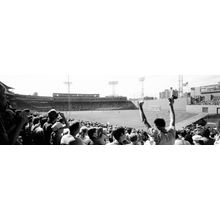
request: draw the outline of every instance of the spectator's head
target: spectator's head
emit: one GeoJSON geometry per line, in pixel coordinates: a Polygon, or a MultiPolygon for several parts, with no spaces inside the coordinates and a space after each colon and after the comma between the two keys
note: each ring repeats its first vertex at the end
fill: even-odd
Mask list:
{"type": "Polygon", "coordinates": [[[105,145],[108,139],[108,137],[106,131],[102,130],[104,129],[100,127],[97,129],[97,138],[94,138],[94,144],[99,145],[105,145]]]}
{"type": "Polygon", "coordinates": [[[33,125],[35,125],[39,123],[40,122],[40,118],[36,116],[36,117],[33,118],[33,125]]]}
{"type": "Polygon", "coordinates": [[[210,130],[208,129],[203,129],[202,131],[201,129],[200,135],[204,137],[209,138],[210,134],[210,130]]]}
{"type": "Polygon", "coordinates": [[[149,138],[149,137],[147,133],[148,132],[143,131],[142,134],[142,139],[145,143],[149,138]]]}
{"type": "Polygon", "coordinates": [[[125,129],[122,127],[118,127],[113,130],[113,135],[116,140],[120,143],[122,143],[126,140],[125,129]]]}
{"type": "Polygon", "coordinates": [[[184,139],[187,141],[192,145],[193,145],[193,141],[192,136],[190,132],[191,131],[187,132],[187,133],[184,139]]]}
{"type": "Polygon", "coordinates": [[[166,124],[164,119],[162,118],[158,118],[154,120],[154,123],[156,127],[160,130],[161,129],[165,129],[166,124]]]}
{"type": "Polygon", "coordinates": [[[131,141],[133,145],[138,145],[138,135],[135,133],[131,133],[129,137],[130,137],[130,141],[131,141]]]}
{"type": "Polygon", "coordinates": [[[81,126],[79,121],[75,120],[71,122],[70,122],[69,126],[70,134],[75,137],[78,133],[79,133],[80,129],[81,126]]]}
{"type": "Polygon", "coordinates": [[[79,132],[81,136],[85,137],[88,133],[88,128],[85,126],[83,126],[80,128],[80,132],[79,132]]]}
{"type": "Polygon", "coordinates": [[[58,114],[56,110],[55,109],[51,109],[48,113],[48,118],[50,123],[51,123],[55,122],[58,116],[58,114]]]}
{"type": "Polygon", "coordinates": [[[42,116],[41,115],[40,120],[41,127],[43,127],[43,126],[47,121],[47,117],[46,116],[42,116]]]}
{"type": "Polygon", "coordinates": [[[186,134],[186,130],[180,130],[176,132],[176,138],[182,139],[185,138],[186,134]]]}
{"type": "Polygon", "coordinates": [[[130,135],[132,131],[132,128],[128,127],[130,128],[127,128],[127,133],[130,135]]]}
{"type": "Polygon", "coordinates": [[[97,134],[97,129],[94,127],[90,128],[88,131],[88,135],[90,139],[94,142],[94,140],[98,137],[97,134]]]}

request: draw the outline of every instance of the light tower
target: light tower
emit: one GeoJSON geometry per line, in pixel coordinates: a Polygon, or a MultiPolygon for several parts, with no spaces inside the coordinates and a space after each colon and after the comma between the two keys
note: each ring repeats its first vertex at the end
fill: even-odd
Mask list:
{"type": "Polygon", "coordinates": [[[183,96],[183,75],[179,75],[179,97],[182,98],[183,96]]]}
{"type": "Polygon", "coordinates": [[[71,108],[70,110],[70,87],[72,83],[71,81],[70,83],[69,76],[68,74],[68,81],[63,83],[66,84],[68,89],[68,110],[70,113],[71,108]]]}
{"type": "Polygon", "coordinates": [[[139,80],[141,84],[141,98],[144,99],[144,85],[145,77],[143,76],[144,77],[140,77],[139,80]]]}
{"type": "Polygon", "coordinates": [[[112,86],[112,96],[116,96],[115,89],[115,87],[118,83],[118,81],[109,81],[108,84],[112,86]]]}

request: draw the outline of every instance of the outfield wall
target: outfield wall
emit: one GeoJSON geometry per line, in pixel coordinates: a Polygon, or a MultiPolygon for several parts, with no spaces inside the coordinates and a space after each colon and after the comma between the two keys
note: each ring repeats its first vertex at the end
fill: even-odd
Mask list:
{"type": "MultiPolygon", "coordinates": [[[[156,100],[146,100],[145,102],[144,109],[153,111],[168,110],[169,110],[169,106],[168,101],[167,99],[160,99],[156,100]]],[[[179,99],[175,100],[174,106],[175,110],[181,110],[186,111],[187,99],[188,98],[177,98],[179,99]]]]}
{"type": "Polygon", "coordinates": [[[199,113],[197,114],[202,113],[215,114],[219,113],[220,115],[220,105],[187,105],[186,107],[186,111],[192,113],[199,113]]]}

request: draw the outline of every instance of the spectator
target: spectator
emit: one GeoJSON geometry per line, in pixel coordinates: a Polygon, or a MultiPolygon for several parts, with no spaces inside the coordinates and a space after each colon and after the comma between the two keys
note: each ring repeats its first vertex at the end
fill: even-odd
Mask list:
{"type": "MultiPolygon", "coordinates": [[[[65,117],[64,114],[59,112],[59,114],[55,109],[51,109],[48,113],[48,121],[44,124],[43,128],[45,137],[45,144],[47,145],[51,144],[51,137],[52,131],[53,133],[52,127],[56,122],[62,119],[65,122],[67,129],[69,126],[68,122],[67,122],[65,117]]],[[[56,128],[55,129],[56,131],[56,128]]]]}
{"type": "Polygon", "coordinates": [[[42,126],[43,126],[42,123],[44,124],[45,122],[42,117],[38,117],[38,116],[33,119],[33,125],[32,136],[33,144],[36,145],[44,145],[45,143],[44,134],[42,126]]]}
{"type": "Polygon", "coordinates": [[[97,129],[94,127],[90,128],[88,131],[88,135],[90,139],[92,142],[91,144],[93,145],[96,143],[94,143],[96,139],[97,137],[98,139],[97,129]]]}
{"type": "Polygon", "coordinates": [[[55,109],[51,109],[48,113],[48,119],[46,123],[44,124],[43,129],[45,137],[45,143],[46,145],[50,145],[52,129],[52,125],[57,121],[58,115],[57,111],[55,109]]]}
{"type": "Polygon", "coordinates": [[[176,132],[176,136],[175,145],[192,145],[187,141],[185,140],[186,132],[185,130],[181,130],[183,131],[178,131],[176,132]]]}
{"type": "Polygon", "coordinates": [[[137,133],[131,133],[129,139],[130,137],[131,144],[129,145],[140,145],[140,143],[138,141],[138,137],[137,133]]]}
{"type": "Polygon", "coordinates": [[[0,144],[16,144],[17,141],[19,137],[19,135],[24,125],[28,120],[28,115],[26,111],[22,111],[18,114],[17,114],[10,109],[8,104],[8,100],[6,96],[7,92],[4,87],[0,84],[0,144]],[[7,115],[8,116],[10,117],[10,123],[9,123],[7,115]],[[8,128],[7,126],[8,124],[8,128]]]}
{"type": "MultiPolygon", "coordinates": [[[[21,136],[22,134],[23,144],[24,145],[31,145],[32,143],[32,133],[33,125],[32,121],[33,119],[31,115],[28,118],[28,122],[26,123],[24,127],[21,136]]],[[[28,112],[29,112],[29,110],[25,110],[28,112]]]]}
{"type": "Polygon", "coordinates": [[[114,129],[112,133],[115,140],[111,143],[109,144],[112,145],[122,145],[127,144],[126,140],[125,129],[123,127],[119,127],[115,129],[115,131],[114,129]]]}
{"type": "Polygon", "coordinates": [[[200,134],[203,138],[202,139],[205,145],[214,145],[215,140],[210,138],[210,131],[211,130],[207,129],[204,128],[200,133],[200,134]]]}
{"type": "Polygon", "coordinates": [[[63,124],[59,121],[58,121],[54,123],[51,128],[52,128],[51,138],[50,140],[50,144],[55,145],[59,145],[62,137],[65,126],[64,124],[63,124]]]}
{"type": "Polygon", "coordinates": [[[194,145],[204,145],[203,137],[200,135],[195,135],[192,137],[194,145]]]}
{"type": "Polygon", "coordinates": [[[166,126],[165,121],[164,119],[160,118],[155,119],[154,123],[156,128],[155,129],[151,127],[151,126],[147,120],[143,110],[143,106],[144,102],[140,102],[139,105],[140,110],[141,118],[143,122],[147,128],[147,133],[153,138],[157,145],[173,145],[175,142],[175,134],[176,136],[175,127],[175,114],[173,106],[174,102],[174,99],[172,98],[169,99],[170,115],[170,126],[166,131],[165,126],[166,126]]]}
{"type": "Polygon", "coordinates": [[[84,126],[80,128],[79,137],[83,142],[85,145],[91,145],[92,143],[92,142],[88,135],[88,128],[85,126],[84,126]]]}
{"type": "Polygon", "coordinates": [[[81,126],[79,121],[75,120],[71,122],[70,121],[69,129],[69,133],[62,136],[60,144],[61,143],[63,145],[84,145],[83,141],[78,137],[77,136],[78,132],[79,134],[80,128],[81,126]]]}

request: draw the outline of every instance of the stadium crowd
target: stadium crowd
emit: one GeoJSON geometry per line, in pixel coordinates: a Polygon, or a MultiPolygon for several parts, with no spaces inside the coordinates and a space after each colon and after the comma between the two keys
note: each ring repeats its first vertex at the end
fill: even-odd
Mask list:
{"type": "Polygon", "coordinates": [[[7,99],[7,92],[4,88],[0,86],[0,144],[25,145],[212,145],[220,143],[220,122],[216,129],[211,128],[206,126],[205,123],[201,124],[193,124],[178,131],[175,130],[174,98],[169,98],[170,114],[170,124],[169,128],[166,128],[166,124],[164,119],[160,118],[155,119],[153,128],[149,123],[143,111],[143,102],[139,102],[139,107],[141,119],[147,128],[143,130],[128,127],[114,126],[107,123],[103,124],[96,122],[76,120],[72,119],[66,120],[64,114],[53,109],[44,115],[36,112],[32,112],[28,109],[20,110],[13,109],[7,99]]]}
{"type": "Polygon", "coordinates": [[[209,100],[204,100],[204,97],[195,98],[191,100],[191,104],[196,105],[220,105],[220,97],[218,96],[214,97],[213,97],[209,100]]]}

